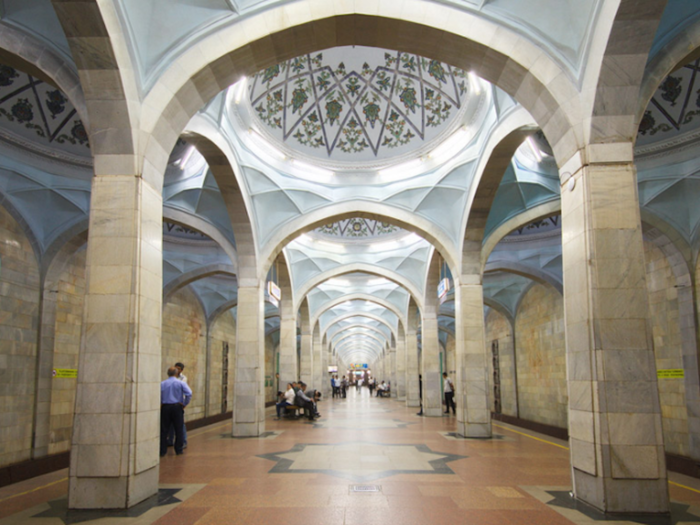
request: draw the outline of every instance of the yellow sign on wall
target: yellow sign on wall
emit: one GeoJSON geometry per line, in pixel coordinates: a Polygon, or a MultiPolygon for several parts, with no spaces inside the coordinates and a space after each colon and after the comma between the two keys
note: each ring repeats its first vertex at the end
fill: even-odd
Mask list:
{"type": "Polygon", "coordinates": [[[77,369],[53,369],[53,378],[77,378],[77,369]]]}
{"type": "Polygon", "coordinates": [[[684,378],[684,369],[664,369],[662,370],[657,370],[657,376],[659,379],[664,378],[662,379],[673,378],[684,378]]]}

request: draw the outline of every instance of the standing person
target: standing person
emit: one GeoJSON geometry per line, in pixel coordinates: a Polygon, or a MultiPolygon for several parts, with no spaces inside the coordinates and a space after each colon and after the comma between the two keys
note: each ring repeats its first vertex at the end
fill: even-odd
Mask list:
{"type": "Polygon", "coordinates": [[[370,398],[372,395],[376,385],[376,381],[373,376],[368,381],[368,386],[370,394],[370,398]]]}
{"type": "Polygon", "coordinates": [[[177,370],[174,366],[167,370],[168,378],[161,383],[161,422],[160,445],[160,457],[166,456],[167,450],[167,435],[172,427],[175,433],[175,440],[174,445],[177,456],[183,453],[184,436],[183,438],[184,418],[184,407],[188,405],[192,396],[192,392],[186,382],[177,380],[177,370]]]}
{"type": "Polygon", "coordinates": [[[346,398],[347,394],[348,381],[345,375],[344,377],[343,375],[342,380],[340,385],[341,391],[341,396],[342,398],[346,398]]]}
{"type": "MultiPolygon", "coordinates": [[[[182,362],[177,362],[174,366],[177,371],[176,378],[184,383],[189,386],[187,377],[183,373],[185,366],[182,362]]],[[[183,415],[183,448],[187,448],[187,434],[183,415]]],[[[174,428],[168,435],[167,446],[173,446],[174,438],[174,428]]]]}
{"type": "Polygon", "coordinates": [[[444,385],[444,395],[446,407],[445,414],[449,414],[450,408],[451,406],[455,416],[456,414],[456,407],[455,403],[454,398],[455,391],[453,381],[449,378],[447,373],[445,372],[443,373],[444,385]]]}
{"type": "Polygon", "coordinates": [[[330,379],[332,391],[332,398],[336,398],[338,394],[337,378],[335,375],[331,375],[331,379],[330,379]]]}
{"type": "Polygon", "coordinates": [[[423,413],[422,392],[422,376],[423,375],[419,374],[419,391],[420,409],[419,413],[416,414],[422,417],[423,413]]]}

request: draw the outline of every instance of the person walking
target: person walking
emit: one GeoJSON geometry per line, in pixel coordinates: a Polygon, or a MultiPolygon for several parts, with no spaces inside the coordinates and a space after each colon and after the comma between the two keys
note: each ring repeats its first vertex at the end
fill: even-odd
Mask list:
{"type": "Polygon", "coordinates": [[[184,438],[183,434],[184,424],[184,407],[188,405],[192,396],[192,392],[186,382],[177,380],[177,369],[174,367],[170,367],[167,372],[168,378],[161,383],[161,421],[160,444],[160,457],[166,456],[167,450],[167,437],[171,427],[174,428],[175,434],[174,448],[177,455],[181,455],[183,452],[184,438]]]}
{"type": "Polygon", "coordinates": [[[454,415],[456,415],[456,407],[455,403],[454,398],[455,391],[453,381],[449,378],[447,373],[445,372],[443,373],[444,387],[444,396],[446,408],[445,410],[445,414],[449,414],[451,406],[454,415]]]}

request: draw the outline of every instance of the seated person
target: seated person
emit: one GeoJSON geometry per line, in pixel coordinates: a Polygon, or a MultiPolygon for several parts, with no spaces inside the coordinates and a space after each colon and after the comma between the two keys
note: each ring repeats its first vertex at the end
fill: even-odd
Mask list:
{"type": "Polygon", "coordinates": [[[317,392],[313,391],[310,391],[311,397],[306,393],[307,385],[301,381],[300,386],[300,390],[297,392],[295,400],[295,405],[303,408],[308,410],[309,418],[310,421],[313,421],[316,416],[317,418],[316,411],[315,401],[317,398],[317,392]]]}
{"type": "Polygon", "coordinates": [[[292,383],[287,384],[287,390],[279,397],[279,401],[276,405],[277,419],[280,419],[282,414],[286,409],[286,407],[294,405],[296,395],[292,383]]]}
{"type": "Polygon", "coordinates": [[[377,397],[384,397],[389,394],[388,393],[388,387],[385,381],[381,381],[383,382],[378,386],[377,387],[377,397]]]}

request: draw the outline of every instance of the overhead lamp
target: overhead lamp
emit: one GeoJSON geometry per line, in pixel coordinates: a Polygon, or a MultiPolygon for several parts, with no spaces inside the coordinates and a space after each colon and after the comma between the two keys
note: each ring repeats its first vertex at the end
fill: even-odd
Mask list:
{"type": "Polygon", "coordinates": [[[481,83],[479,77],[474,73],[469,71],[468,76],[473,94],[477,96],[481,94],[481,83]]]}
{"type": "Polygon", "coordinates": [[[389,167],[379,171],[379,176],[392,180],[395,178],[406,178],[408,175],[422,167],[424,159],[421,157],[398,165],[389,167]]]}
{"type": "Polygon", "coordinates": [[[467,128],[463,126],[451,136],[437,147],[429,154],[429,158],[434,159],[439,161],[450,157],[455,151],[457,149],[463,146],[463,144],[467,137],[467,128]]]}
{"type": "Polygon", "coordinates": [[[533,137],[531,136],[527,138],[527,142],[531,150],[535,156],[538,162],[541,162],[543,159],[541,151],[539,149],[535,143],[533,137]]]}
{"type": "MultiPolygon", "coordinates": [[[[335,172],[322,168],[318,167],[296,159],[291,159],[290,163],[304,173],[304,178],[308,179],[313,178],[308,176],[314,176],[320,178],[322,182],[323,180],[328,181],[334,176],[335,172]]],[[[312,180],[318,182],[317,178],[312,180]]]]}
{"type": "Polygon", "coordinates": [[[185,154],[181,159],[179,162],[179,166],[183,169],[184,169],[187,163],[188,163],[192,156],[195,150],[195,146],[191,145],[190,145],[185,154]]]}
{"type": "Polygon", "coordinates": [[[235,89],[234,101],[237,106],[241,102],[247,83],[247,79],[244,75],[239,81],[236,85],[235,89]]]}

